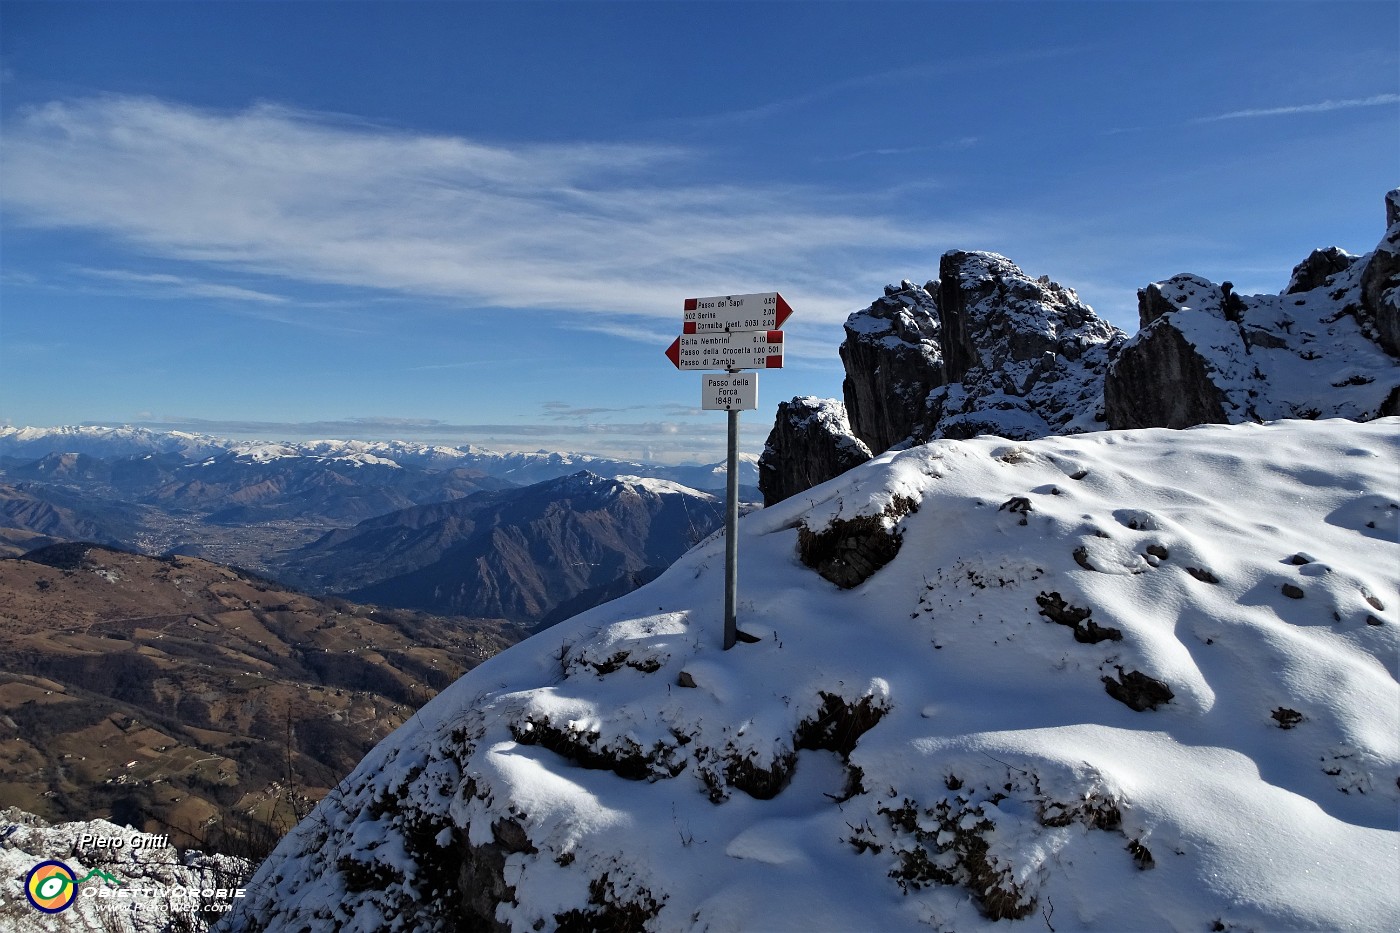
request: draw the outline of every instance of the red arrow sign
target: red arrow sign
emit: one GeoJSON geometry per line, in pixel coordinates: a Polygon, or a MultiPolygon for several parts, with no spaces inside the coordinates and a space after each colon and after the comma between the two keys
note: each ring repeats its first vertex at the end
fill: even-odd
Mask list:
{"type": "Polygon", "coordinates": [[[792,312],[791,308],[783,298],[781,294],[775,293],[777,310],[775,315],[776,319],[775,328],[781,328],[786,319],[791,316],[792,312]]]}
{"type": "Polygon", "coordinates": [[[683,333],[690,334],[736,331],[774,330],[780,328],[793,311],[778,292],[684,299],[683,333]]]}
{"type": "Polygon", "coordinates": [[[679,370],[731,370],[782,368],[784,357],[784,333],[779,330],[760,331],[730,331],[711,334],[681,335],[666,349],[665,354],[679,370]]]}

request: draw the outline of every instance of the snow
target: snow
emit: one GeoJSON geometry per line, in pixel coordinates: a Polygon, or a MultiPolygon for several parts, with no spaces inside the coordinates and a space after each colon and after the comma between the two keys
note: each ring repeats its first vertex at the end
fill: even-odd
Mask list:
{"type": "Polygon", "coordinates": [[[710,500],[716,498],[711,494],[669,480],[623,474],[615,477],[616,481],[624,484],[642,489],[655,494],[678,494],[710,500]]]}
{"type": "Polygon", "coordinates": [[[1200,930],[1392,929],[1399,914],[1400,635],[1399,418],[1360,424],[1339,420],[1099,433],[1015,443],[989,436],[894,452],[740,522],[740,627],[760,640],[721,651],[723,540],[700,544],[652,584],[546,631],[469,672],[388,739],[289,837],[249,885],[248,915],[320,930],[381,914],[430,930],[457,896],[424,896],[424,878],[450,879],[470,847],[504,846],[504,881],[514,889],[494,917],[514,930],[550,927],[605,886],[609,902],[647,906],[649,929],[1200,930]],[[862,584],[840,591],[798,560],[797,532],[876,514],[903,538],[897,556],[862,584]],[[848,722],[850,751],[797,738],[835,700],[884,714],[863,734],[848,722]],[[1109,695],[1103,682],[1132,671],[1164,681],[1173,698],[1141,713],[1109,695]],[[1122,637],[1088,644],[1040,612],[1050,593],[1122,637]],[[768,800],[751,795],[744,768],[790,771],[768,800]],[[344,865],[371,858],[382,870],[371,888],[347,884],[344,865]],[[919,507],[897,518],[902,497],[919,507]]]}
{"type": "Polygon", "coordinates": [[[251,871],[243,859],[164,847],[132,848],[126,844],[143,833],[103,820],[53,824],[13,809],[0,810],[0,874],[7,882],[0,886],[0,928],[12,933],[57,933],[64,931],[91,931],[105,933],[160,933],[173,929],[204,931],[214,910],[227,909],[251,871]],[[78,895],[71,907],[54,914],[41,913],[28,904],[23,889],[24,879],[39,862],[56,859],[65,863],[80,882],[97,868],[119,881],[119,885],[97,878],[78,885],[78,895]],[[122,847],[97,849],[89,839],[120,840],[122,847]]]}
{"type": "Polygon", "coordinates": [[[1199,353],[1211,379],[1223,392],[1226,418],[1233,422],[1301,417],[1368,419],[1376,416],[1397,384],[1397,363],[1363,329],[1356,316],[1362,277],[1368,265],[1368,256],[1329,278],[1326,284],[1304,293],[1238,296],[1237,321],[1226,316],[1223,288],[1195,275],[1181,274],[1155,285],[1173,309],[1134,336],[1128,346],[1147,339],[1161,327],[1174,326],[1199,353]]]}

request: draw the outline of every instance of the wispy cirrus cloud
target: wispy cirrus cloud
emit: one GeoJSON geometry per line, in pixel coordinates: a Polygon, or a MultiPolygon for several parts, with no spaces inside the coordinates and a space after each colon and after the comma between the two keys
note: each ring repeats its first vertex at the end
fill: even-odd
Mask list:
{"type": "Polygon", "coordinates": [[[543,402],[544,416],[554,421],[587,421],[600,415],[645,410],[648,406],[636,405],[617,407],[583,407],[560,401],[543,402]]]}
{"type": "Polygon", "coordinates": [[[196,280],[185,277],[161,273],[142,273],[112,269],[83,269],[83,273],[91,277],[132,286],[156,295],[179,297],[200,297],[285,305],[289,300],[283,296],[234,285],[196,280]]]}
{"type": "MultiPolygon", "coordinates": [[[[5,208],[12,220],[36,226],[97,231],[152,256],[316,284],[367,288],[483,306],[553,308],[592,312],[605,319],[673,317],[676,310],[657,296],[770,287],[776,277],[820,302],[803,312],[839,316],[861,301],[851,289],[868,257],[918,250],[938,235],[831,193],[791,186],[688,183],[686,168],[692,155],[676,148],[641,144],[504,145],[396,130],[264,104],[236,112],[207,111],[149,98],[113,96],[46,104],[8,120],[0,165],[6,179],[5,208]]],[[[206,284],[206,295],[276,303],[273,293],[227,291],[206,284]]],[[[150,277],[145,284],[196,289],[193,283],[150,277]]]]}
{"type": "Polygon", "coordinates": [[[1258,109],[1244,109],[1196,119],[1192,123],[1205,123],[1237,119],[1319,113],[1339,110],[1400,104],[1400,94],[1386,93],[1363,98],[1336,100],[1328,100],[1320,102],[1258,109]]]}

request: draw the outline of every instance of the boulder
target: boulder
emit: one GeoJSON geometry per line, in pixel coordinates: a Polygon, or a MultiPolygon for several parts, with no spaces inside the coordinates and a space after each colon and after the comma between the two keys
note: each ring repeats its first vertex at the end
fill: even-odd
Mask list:
{"type": "Polygon", "coordinates": [[[944,382],[942,356],[939,344],[939,313],[934,293],[939,285],[932,281],[922,288],[905,279],[900,286],[886,286],[884,296],[847,318],[840,355],[846,371],[843,391],[851,432],[871,451],[882,452],[910,437],[924,421],[925,401],[930,391],[944,382]]]}
{"type": "Polygon", "coordinates": [[[838,401],[807,396],[779,403],[775,423],[759,461],[759,486],[767,507],[841,474],[871,458],[871,450],[852,434],[844,405],[838,401]]]}

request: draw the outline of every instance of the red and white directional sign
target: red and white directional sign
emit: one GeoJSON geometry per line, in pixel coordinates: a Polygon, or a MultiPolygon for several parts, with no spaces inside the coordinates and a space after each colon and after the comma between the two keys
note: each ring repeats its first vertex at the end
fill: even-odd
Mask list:
{"type": "Polygon", "coordinates": [[[736,331],[774,330],[781,327],[793,311],[779,293],[774,292],[740,295],[685,299],[684,304],[683,333],[690,334],[736,331]]]}
{"type": "Polygon", "coordinates": [[[758,373],[726,373],[706,374],[702,378],[702,410],[753,410],[757,408],[757,393],[758,373]]]}
{"type": "Polygon", "coordinates": [[[664,352],[679,370],[731,370],[779,368],[783,367],[784,333],[779,330],[757,330],[753,331],[731,331],[712,334],[680,335],[664,352]]]}

